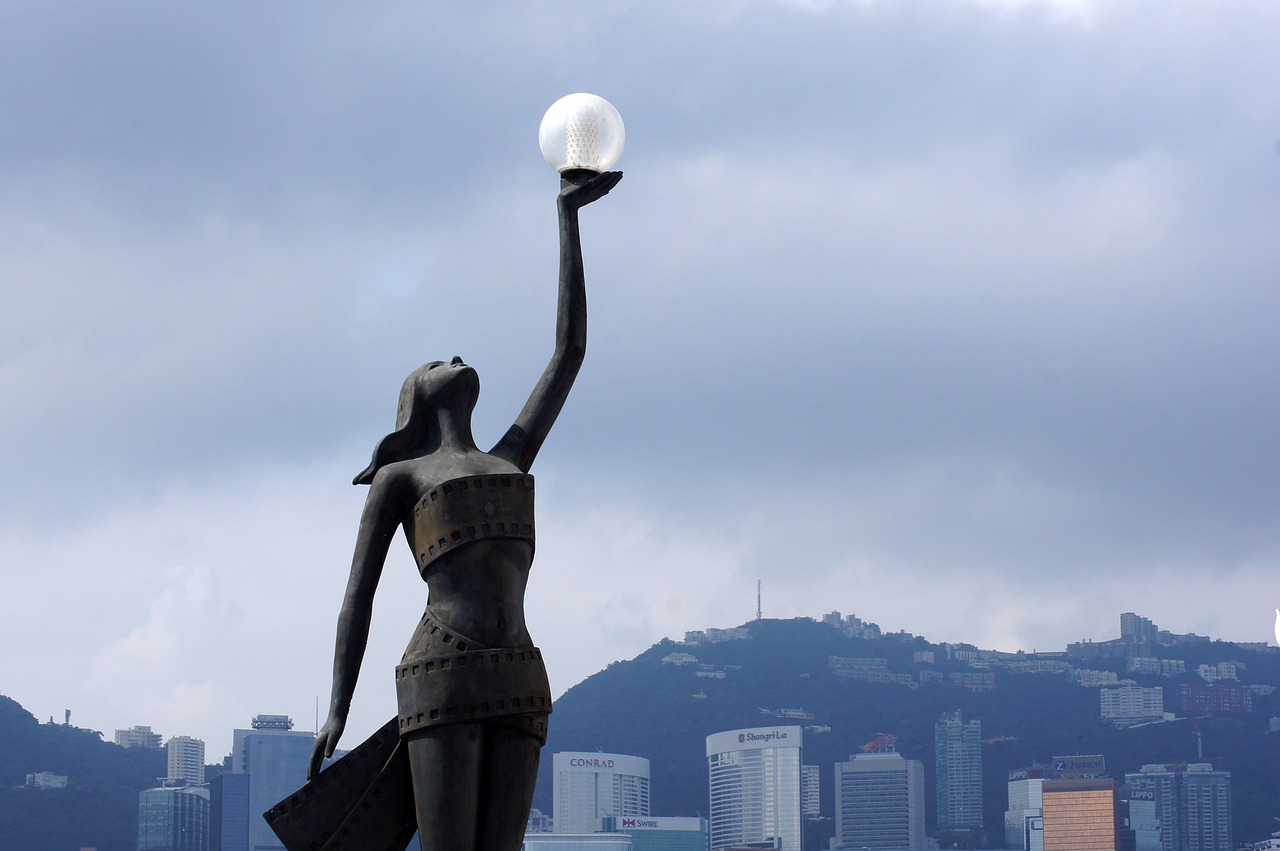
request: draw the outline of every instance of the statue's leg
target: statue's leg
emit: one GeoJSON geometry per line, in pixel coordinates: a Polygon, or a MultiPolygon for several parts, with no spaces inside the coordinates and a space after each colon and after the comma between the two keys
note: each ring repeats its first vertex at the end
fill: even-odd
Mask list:
{"type": "Polygon", "coordinates": [[[485,769],[480,779],[482,797],[477,848],[486,851],[517,851],[521,848],[533,797],[541,746],[538,739],[517,729],[495,725],[485,729],[486,744],[484,758],[485,769]]]}
{"type": "Polygon", "coordinates": [[[479,723],[444,724],[426,729],[406,738],[413,781],[415,805],[422,851],[478,851],[487,847],[476,843],[481,786],[482,761],[485,730],[479,723]]]}

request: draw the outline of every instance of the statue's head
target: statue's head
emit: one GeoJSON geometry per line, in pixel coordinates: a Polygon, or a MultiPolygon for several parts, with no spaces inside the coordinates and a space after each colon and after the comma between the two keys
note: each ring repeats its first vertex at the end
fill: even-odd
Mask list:
{"type": "Polygon", "coordinates": [[[450,362],[432,361],[412,372],[403,383],[398,402],[395,431],[382,438],[376,446],[371,464],[353,480],[353,484],[370,484],[378,469],[390,463],[427,454],[439,445],[439,417],[444,413],[469,418],[478,398],[479,380],[475,370],[455,356],[450,362]]]}

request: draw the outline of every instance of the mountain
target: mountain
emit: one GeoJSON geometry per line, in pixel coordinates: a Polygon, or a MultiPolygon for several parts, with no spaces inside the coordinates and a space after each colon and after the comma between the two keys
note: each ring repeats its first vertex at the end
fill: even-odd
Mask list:
{"type": "Polygon", "coordinates": [[[101,851],[133,851],[137,845],[138,793],[156,784],[156,779],[165,775],[167,768],[164,750],[120,747],[102,740],[101,733],[65,725],[41,724],[14,700],[0,694],[0,849],[47,851],[94,847],[101,851]],[[68,777],[67,788],[38,789],[25,786],[26,775],[47,772],[68,777]]]}
{"type": "Polygon", "coordinates": [[[651,798],[653,815],[707,815],[706,735],[730,729],[789,724],[804,725],[804,762],[821,766],[822,814],[831,816],[834,766],[881,733],[897,735],[897,751],[925,764],[928,830],[934,829],[934,724],[944,711],[961,710],[965,719],[982,721],[985,825],[992,848],[1002,844],[1007,772],[1066,755],[1103,754],[1108,773],[1118,778],[1146,763],[1208,762],[1232,772],[1234,825],[1237,842],[1265,839],[1280,811],[1280,785],[1274,780],[1274,766],[1280,765],[1280,733],[1267,734],[1269,717],[1280,715],[1276,693],[1262,694],[1280,684],[1280,652],[1190,636],[1143,651],[1185,667],[1186,673],[1164,676],[1126,672],[1126,657],[1088,658],[1115,648],[1115,642],[1073,646],[1074,654],[1001,654],[966,646],[931,644],[923,638],[799,619],[753,621],[736,630],[707,631],[731,639],[684,644],[665,640],[630,661],[616,662],[566,692],[556,703],[533,806],[551,813],[551,754],[561,751],[600,751],[639,755],[651,759],[651,798]],[[1254,685],[1253,710],[1120,729],[1100,717],[1099,689],[1077,682],[1111,678],[1164,687],[1166,708],[1173,709],[1176,685],[1204,685],[1197,666],[1233,662],[1241,685],[1254,685]],[[808,716],[797,721],[779,710],[802,710],[808,716]],[[1197,757],[1197,729],[1202,737],[1203,761],[1197,757]]]}

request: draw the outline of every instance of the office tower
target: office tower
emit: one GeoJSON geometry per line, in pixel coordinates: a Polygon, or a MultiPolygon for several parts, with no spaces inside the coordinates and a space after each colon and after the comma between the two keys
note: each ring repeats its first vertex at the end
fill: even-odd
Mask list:
{"type": "Polygon", "coordinates": [[[306,773],[315,734],[311,732],[292,731],[292,719],[282,715],[260,715],[253,718],[252,729],[233,730],[232,775],[246,777],[243,782],[225,780],[222,774],[214,791],[212,815],[216,833],[220,836],[220,846],[212,851],[265,851],[281,847],[278,839],[261,814],[300,788],[306,782],[306,773]]]}
{"type": "Polygon", "coordinates": [[[707,820],[694,817],[654,817],[646,818],[609,816],[602,820],[602,832],[623,834],[631,837],[633,851],[706,851],[708,836],[707,820]]]}
{"type": "Polygon", "coordinates": [[[1043,821],[1043,851],[1117,851],[1117,789],[1114,779],[1071,779],[1067,780],[1045,780],[1042,787],[1043,821]]]}
{"type": "Polygon", "coordinates": [[[176,736],[171,738],[166,745],[168,768],[166,780],[169,785],[199,785],[204,783],[205,753],[205,744],[202,740],[184,736],[176,736]]]}
{"type": "Polygon", "coordinates": [[[780,851],[800,851],[802,840],[800,780],[801,773],[802,727],[789,726],[744,729],[721,732],[707,737],[706,748],[709,770],[710,817],[709,826],[711,851],[752,844],[772,842],[780,851]]]}
{"type": "Polygon", "coordinates": [[[134,747],[154,749],[160,749],[162,737],[152,731],[150,726],[135,726],[127,730],[116,730],[114,740],[117,745],[124,747],[134,747]]]}
{"type": "Polygon", "coordinates": [[[803,765],[802,770],[801,786],[802,806],[802,816],[806,819],[813,819],[820,818],[820,766],[814,765],[803,765]]]}
{"type": "Polygon", "coordinates": [[[139,792],[138,840],[137,851],[209,851],[209,828],[210,806],[208,790],[199,786],[153,788],[139,792]]]}
{"type": "Polygon", "coordinates": [[[1028,851],[1043,851],[1042,834],[1040,823],[1043,815],[1042,802],[1042,785],[1045,779],[1043,770],[1038,768],[1010,771],[1008,782],[1008,807],[1005,814],[1006,847],[1028,851]]]}
{"type": "Polygon", "coordinates": [[[924,766],[917,760],[906,760],[888,744],[887,749],[858,754],[835,766],[836,848],[863,849],[923,849],[925,840],[924,766]]]}
{"type": "Polygon", "coordinates": [[[1232,836],[1230,774],[1226,771],[1214,771],[1209,763],[1189,764],[1183,777],[1183,794],[1181,798],[1183,830],[1182,839],[1189,851],[1233,851],[1232,836]]]}
{"type": "Polygon", "coordinates": [[[983,821],[982,796],[981,724],[979,720],[963,721],[961,711],[945,712],[935,725],[937,826],[940,831],[967,830],[981,830],[983,821]]]}
{"type": "Polygon", "coordinates": [[[210,851],[249,851],[249,805],[248,800],[249,778],[248,774],[224,773],[213,778],[209,785],[210,797],[210,851]]]}
{"type": "Polygon", "coordinates": [[[650,816],[649,782],[650,764],[648,759],[632,755],[584,752],[561,752],[553,755],[553,832],[583,834],[599,831],[602,818],[608,816],[650,816]]]}
{"type": "Polygon", "coordinates": [[[1131,798],[1138,790],[1151,791],[1155,804],[1155,815],[1158,820],[1161,851],[1232,851],[1232,841],[1230,772],[1216,771],[1208,763],[1194,763],[1187,765],[1143,765],[1139,772],[1126,774],[1125,782],[1132,789],[1131,798]]]}
{"type": "Polygon", "coordinates": [[[1134,834],[1134,851],[1162,851],[1160,819],[1154,790],[1134,788],[1126,784],[1121,790],[1122,804],[1127,801],[1128,811],[1128,827],[1134,834]]]}

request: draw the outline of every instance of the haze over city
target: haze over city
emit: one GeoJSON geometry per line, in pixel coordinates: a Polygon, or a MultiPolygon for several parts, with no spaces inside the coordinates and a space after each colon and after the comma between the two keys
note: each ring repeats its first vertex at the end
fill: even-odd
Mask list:
{"type": "MultiPolygon", "coordinates": [[[[289,713],[307,730],[329,695],[334,630],[365,490],[349,484],[393,422],[400,381],[424,361],[461,355],[481,373],[476,439],[492,446],[515,416],[551,352],[556,269],[555,176],[540,159],[535,136],[543,110],[567,91],[595,91],[615,103],[626,122],[625,180],[581,217],[591,320],[586,364],[538,463],[538,547],[527,611],[556,693],[665,637],[753,618],[760,579],[765,617],[817,616],[834,608],[936,640],[1014,651],[1116,636],[1116,613],[1135,610],[1173,631],[1270,642],[1280,593],[1280,481],[1276,270],[1280,269],[1280,58],[1274,48],[1280,8],[1265,3],[714,1],[583,5],[564,18],[530,6],[325,8],[291,2],[188,6],[6,3],[0,15],[0,232],[5,310],[0,317],[0,558],[11,590],[0,598],[0,689],[36,714],[108,732],[137,724],[205,739],[211,761],[229,751],[231,731],[259,713],[289,713]]],[[[398,541],[381,582],[368,654],[344,744],[354,745],[394,713],[390,674],[426,598],[410,555],[398,541]]]]}

